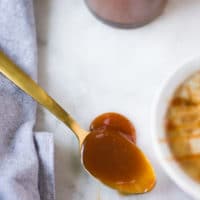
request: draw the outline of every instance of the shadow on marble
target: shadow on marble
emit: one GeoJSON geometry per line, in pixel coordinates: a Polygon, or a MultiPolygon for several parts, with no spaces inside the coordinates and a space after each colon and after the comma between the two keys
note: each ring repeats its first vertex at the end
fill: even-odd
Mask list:
{"type": "Polygon", "coordinates": [[[38,70],[39,80],[39,84],[43,85],[47,83],[48,83],[48,78],[45,76],[41,78],[40,75],[41,74],[46,74],[47,62],[47,56],[46,48],[48,44],[48,39],[50,23],[51,3],[51,1],[47,0],[39,1],[41,0],[36,0],[34,1],[35,13],[36,29],[37,33],[38,51],[38,70]]]}

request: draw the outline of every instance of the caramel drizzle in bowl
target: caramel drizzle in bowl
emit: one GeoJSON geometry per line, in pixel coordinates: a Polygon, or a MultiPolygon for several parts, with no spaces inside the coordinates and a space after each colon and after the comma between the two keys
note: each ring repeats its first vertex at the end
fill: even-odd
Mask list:
{"type": "Polygon", "coordinates": [[[170,103],[166,116],[165,126],[166,130],[166,139],[160,139],[159,142],[168,144],[174,157],[167,160],[173,160],[177,161],[183,170],[192,178],[200,183],[200,72],[196,73],[183,83],[175,92],[171,102],[170,103]]]}

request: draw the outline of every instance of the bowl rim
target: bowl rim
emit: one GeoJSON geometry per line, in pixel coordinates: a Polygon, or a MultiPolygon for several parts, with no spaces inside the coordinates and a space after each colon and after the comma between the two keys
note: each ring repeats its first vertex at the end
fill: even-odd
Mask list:
{"type": "MultiPolygon", "coordinates": [[[[160,105],[163,93],[167,88],[172,81],[172,80],[176,78],[180,72],[185,74],[185,78],[183,76],[182,81],[179,81],[179,84],[174,85],[174,88],[176,88],[188,77],[195,73],[195,72],[200,71],[200,57],[195,57],[197,58],[190,59],[185,62],[177,67],[177,68],[170,73],[168,74],[167,78],[163,81],[156,94],[153,103],[151,111],[151,120],[150,118],[151,126],[151,137],[153,148],[159,163],[169,177],[182,189],[188,194],[192,196],[192,197],[196,199],[200,199],[200,190],[198,192],[196,188],[190,187],[191,182],[192,182],[196,185],[198,185],[195,181],[194,181],[180,169],[181,173],[176,173],[176,172],[171,163],[167,162],[161,149],[161,145],[158,141],[158,131],[157,112],[159,105],[160,105]]],[[[200,189],[200,185],[199,184],[199,189],[200,189]]],[[[173,92],[175,91],[173,88],[173,92]]],[[[181,79],[180,76],[179,79],[181,79]]],[[[169,99],[168,102],[169,104],[169,99]]],[[[166,114],[166,109],[165,112],[166,114]]]]}

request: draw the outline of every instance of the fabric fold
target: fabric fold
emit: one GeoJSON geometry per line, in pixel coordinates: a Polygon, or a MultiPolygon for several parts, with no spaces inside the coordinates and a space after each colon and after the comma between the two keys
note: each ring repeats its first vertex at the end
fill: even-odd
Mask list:
{"type": "MultiPolygon", "coordinates": [[[[0,75],[0,200],[55,200],[54,175],[54,163],[53,136],[49,133],[34,133],[33,130],[35,124],[36,112],[36,104],[31,97],[27,95],[2,75],[0,75]]],[[[6,53],[9,57],[34,79],[37,80],[37,49],[32,0],[0,0],[0,49],[6,53]]]]}

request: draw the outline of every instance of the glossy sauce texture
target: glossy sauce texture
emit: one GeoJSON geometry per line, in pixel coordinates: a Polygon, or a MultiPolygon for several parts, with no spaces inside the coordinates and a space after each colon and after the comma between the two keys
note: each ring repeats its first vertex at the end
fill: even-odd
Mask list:
{"type": "Polygon", "coordinates": [[[117,113],[106,113],[99,116],[91,123],[90,127],[90,131],[101,129],[105,129],[108,128],[120,132],[129,140],[135,143],[136,143],[136,133],[135,128],[129,119],[128,119],[122,115],[117,113]]]}
{"type": "Polygon", "coordinates": [[[91,132],[86,138],[83,144],[82,151],[82,160],[85,167],[90,173],[101,181],[105,184],[117,190],[122,193],[130,194],[137,193],[142,193],[147,192],[151,190],[155,184],[155,175],[152,167],[147,159],[135,143],[136,136],[134,127],[129,120],[121,115],[114,113],[107,113],[102,115],[94,120],[91,125],[91,132]]]}

